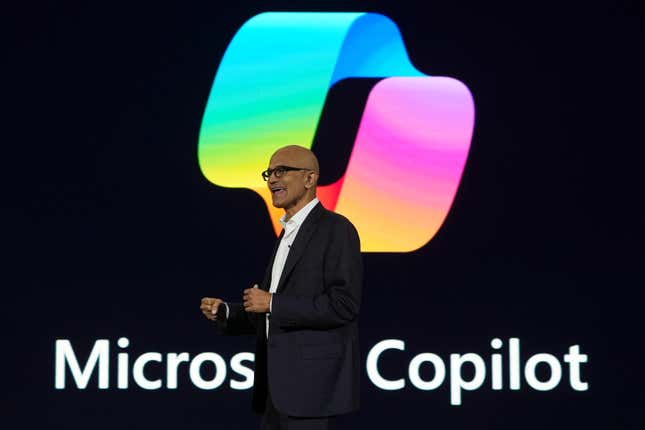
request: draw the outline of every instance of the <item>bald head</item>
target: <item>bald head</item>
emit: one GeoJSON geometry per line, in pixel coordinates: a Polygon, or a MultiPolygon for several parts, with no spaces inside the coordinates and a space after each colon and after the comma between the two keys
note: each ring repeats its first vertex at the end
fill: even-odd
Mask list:
{"type": "Polygon", "coordinates": [[[304,168],[312,170],[319,176],[319,166],[317,158],[311,150],[297,145],[289,145],[279,149],[271,156],[271,165],[275,158],[289,160],[289,163],[296,163],[294,164],[288,164],[289,166],[304,168]]]}

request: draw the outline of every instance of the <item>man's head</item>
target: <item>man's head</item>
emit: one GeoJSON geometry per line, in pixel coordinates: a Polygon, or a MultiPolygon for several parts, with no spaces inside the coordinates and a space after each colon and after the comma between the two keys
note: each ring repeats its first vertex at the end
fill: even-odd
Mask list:
{"type": "Polygon", "coordinates": [[[299,146],[292,145],[278,149],[271,157],[268,169],[264,174],[268,174],[267,183],[271,193],[273,205],[286,211],[289,217],[315,198],[317,181],[319,176],[319,166],[316,156],[309,150],[299,146]]]}

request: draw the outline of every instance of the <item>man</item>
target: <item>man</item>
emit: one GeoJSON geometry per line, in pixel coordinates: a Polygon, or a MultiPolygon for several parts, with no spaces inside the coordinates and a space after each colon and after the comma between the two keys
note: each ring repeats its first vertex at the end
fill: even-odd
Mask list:
{"type": "Polygon", "coordinates": [[[337,415],[355,410],[359,407],[360,363],[358,336],[358,321],[362,283],[362,264],[358,234],[352,224],[342,216],[326,210],[316,198],[316,187],[319,176],[318,162],[313,152],[298,146],[287,146],[276,151],[270,159],[269,168],[262,174],[271,192],[273,206],[286,210],[280,221],[283,229],[262,283],[258,286],[244,290],[243,303],[224,303],[220,298],[204,297],[200,308],[206,317],[217,322],[224,334],[256,334],[256,365],[253,396],[253,409],[262,415],[262,429],[332,429],[337,415]]]}

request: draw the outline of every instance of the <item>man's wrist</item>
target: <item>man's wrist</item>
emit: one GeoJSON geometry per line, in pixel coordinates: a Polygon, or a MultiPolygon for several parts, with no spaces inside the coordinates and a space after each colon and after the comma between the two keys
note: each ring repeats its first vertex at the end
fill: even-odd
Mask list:
{"type": "Polygon", "coordinates": [[[223,321],[228,320],[229,316],[229,307],[227,303],[222,301],[218,307],[218,308],[216,316],[216,320],[221,320],[219,321],[225,320],[223,321]]]}

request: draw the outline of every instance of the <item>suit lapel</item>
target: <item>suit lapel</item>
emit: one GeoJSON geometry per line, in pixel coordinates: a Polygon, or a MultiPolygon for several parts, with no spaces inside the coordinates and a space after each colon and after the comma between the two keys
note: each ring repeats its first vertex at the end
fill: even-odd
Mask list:
{"type": "Polygon", "coordinates": [[[307,246],[316,227],[318,220],[324,209],[322,205],[319,202],[311,211],[301,226],[293,243],[290,248],[288,256],[277,287],[277,293],[282,292],[286,280],[293,269],[306,250],[307,246]]]}
{"type": "Polygon", "coordinates": [[[266,270],[263,282],[260,286],[260,288],[266,291],[269,291],[271,283],[271,278],[272,270],[276,254],[280,243],[284,235],[285,231],[283,229],[275,243],[270,262],[266,270]]]}

